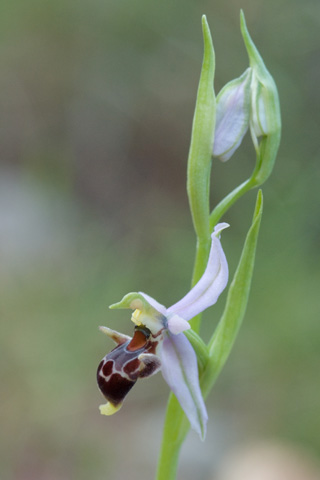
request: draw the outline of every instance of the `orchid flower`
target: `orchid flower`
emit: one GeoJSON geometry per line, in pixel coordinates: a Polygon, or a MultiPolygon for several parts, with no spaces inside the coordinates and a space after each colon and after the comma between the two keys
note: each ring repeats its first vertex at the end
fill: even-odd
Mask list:
{"type": "Polygon", "coordinates": [[[98,386],[108,402],[100,407],[101,414],[110,415],[121,409],[124,398],[139,378],[147,377],[156,373],[161,369],[163,377],[180,403],[192,427],[197,431],[202,439],[205,435],[207,419],[207,414],[199,383],[199,378],[196,354],[188,339],[182,332],[190,328],[188,321],[215,303],[227,284],[228,278],[228,267],[226,258],[219,239],[220,232],[229,225],[224,222],[216,226],[211,237],[212,242],[208,262],[204,273],[196,285],[181,300],[170,307],[166,308],[151,297],[143,292],[127,294],[119,303],[113,305],[109,308],[129,308],[134,310],[131,318],[135,325],[135,330],[132,338],[105,327],[99,328],[117,343],[116,347],[102,359],[98,368],[97,375],[98,386]]]}

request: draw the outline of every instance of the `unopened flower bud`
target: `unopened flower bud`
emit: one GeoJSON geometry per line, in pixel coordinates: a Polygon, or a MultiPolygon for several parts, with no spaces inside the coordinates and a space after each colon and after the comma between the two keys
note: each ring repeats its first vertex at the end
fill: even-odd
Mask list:
{"type": "Polygon", "coordinates": [[[222,88],[217,97],[216,112],[216,124],[213,151],[213,156],[219,157],[223,162],[230,158],[241,143],[243,138],[249,127],[250,111],[250,88],[252,71],[249,67],[240,77],[231,81],[222,88]]]}

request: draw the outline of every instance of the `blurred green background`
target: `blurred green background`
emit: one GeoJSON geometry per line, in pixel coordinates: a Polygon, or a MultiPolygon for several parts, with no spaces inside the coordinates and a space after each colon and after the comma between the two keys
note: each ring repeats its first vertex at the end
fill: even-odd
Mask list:
{"type": "MultiPolygon", "coordinates": [[[[192,118],[202,58],[201,14],[206,13],[212,32],[216,53],[216,93],[229,80],[242,74],[248,63],[239,28],[239,10],[243,7],[251,34],[279,88],[283,123],[283,139],[274,173],[264,187],[265,205],[251,297],[244,324],[230,359],[207,402],[210,415],[208,439],[203,446],[192,432],[183,450],[180,479],[209,479],[231,448],[258,438],[279,441],[300,447],[316,457],[320,450],[320,330],[319,211],[320,3],[316,0],[181,1],[103,0],[2,0],[0,4],[0,237],[1,389],[0,478],[7,480],[113,479],[153,479],[168,389],[160,375],[141,382],[132,390],[121,412],[112,418],[100,417],[98,406],[103,400],[95,384],[96,365],[113,345],[96,328],[102,324],[131,334],[128,312],[109,312],[108,307],[129,291],[143,290],[168,306],[187,292],[194,258],[194,237],[185,190],[186,167],[192,118]]],[[[249,136],[237,154],[227,163],[213,162],[212,205],[247,177],[253,168],[254,153],[249,136]]],[[[235,205],[224,219],[232,225],[223,235],[223,244],[233,275],[253,211],[255,195],[253,191],[235,205]]],[[[207,337],[219,318],[226,295],[204,316],[203,335],[207,337]]]]}

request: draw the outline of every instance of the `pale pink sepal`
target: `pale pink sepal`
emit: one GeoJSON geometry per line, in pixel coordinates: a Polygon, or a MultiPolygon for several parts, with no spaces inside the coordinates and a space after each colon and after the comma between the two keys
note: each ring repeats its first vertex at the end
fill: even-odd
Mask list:
{"type": "Polygon", "coordinates": [[[207,266],[205,272],[198,282],[190,291],[187,295],[174,305],[167,309],[167,315],[177,315],[188,321],[198,314],[214,304],[226,286],[228,281],[228,264],[220,242],[219,235],[221,231],[229,226],[227,223],[220,223],[215,228],[211,236],[212,242],[207,266]]]}
{"type": "Polygon", "coordinates": [[[230,158],[241,143],[243,138],[249,127],[250,105],[250,92],[251,70],[249,67],[242,76],[228,83],[220,92],[217,97],[216,116],[216,123],[213,150],[213,155],[223,161],[227,161],[230,158]]]}
{"type": "Polygon", "coordinates": [[[161,356],[162,370],[162,374],[165,380],[177,398],[189,421],[192,427],[200,436],[203,441],[205,437],[208,417],[205,404],[202,395],[200,387],[196,354],[187,338],[182,334],[172,335],[168,332],[163,342],[161,356]]]}

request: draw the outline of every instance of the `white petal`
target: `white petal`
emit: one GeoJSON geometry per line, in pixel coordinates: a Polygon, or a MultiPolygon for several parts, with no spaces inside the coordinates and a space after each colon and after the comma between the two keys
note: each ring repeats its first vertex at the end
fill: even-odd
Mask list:
{"type": "Polygon", "coordinates": [[[202,277],[186,296],[167,310],[167,314],[174,314],[178,315],[186,320],[189,320],[215,303],[227,284],[228,280],[228,264],[219,239],[218,237],[221,230],[229,226],[227,223],[221,223],[216,226],[212,235],[211,234],[212,242],[207,267],[202,277]]]}
{"type": "Polygon", "coordinates": [[[175,335],[168,334],[163,342],[161,355],[162,373],[164,378],[177,398],[189,421],[193,429],[204,439],[206,431],[206,425],[208,417],[206,409],[200,388],[196,355],[189,341],[183,334],[175,335]]]}
{"type": "Polygon", "coordinates": [[[170,332],[174,334],[178,334],[186,330],[191,328],[189,323],[183,318],[178,315],[174,315],[168,318],[168,328],[170,332]]]}

